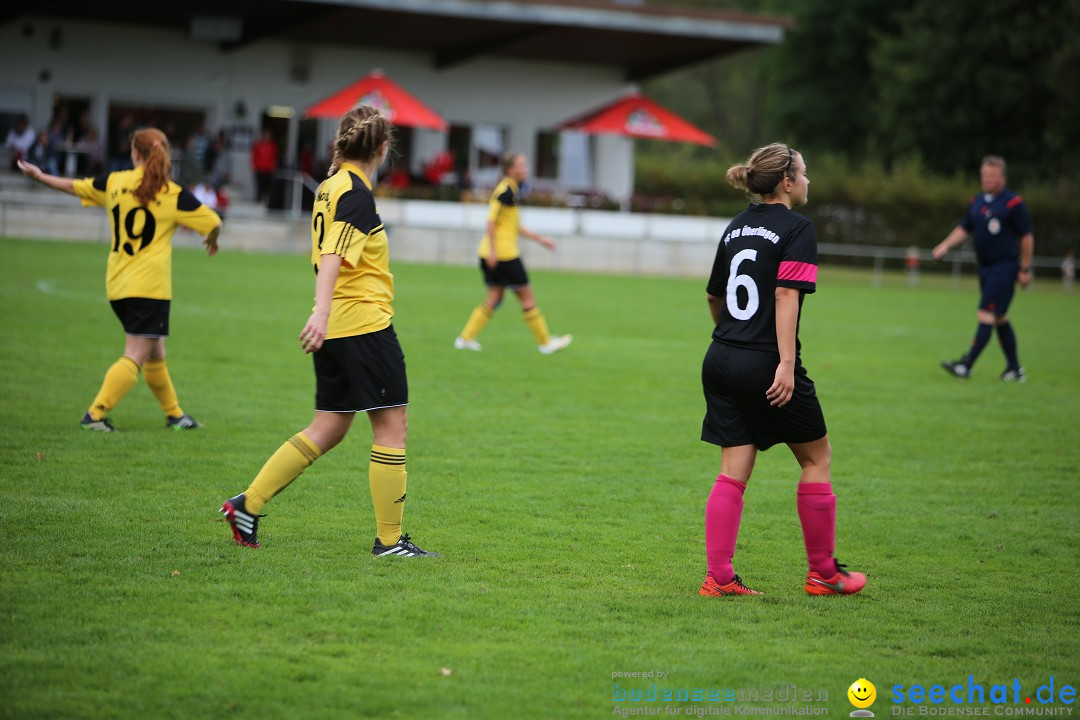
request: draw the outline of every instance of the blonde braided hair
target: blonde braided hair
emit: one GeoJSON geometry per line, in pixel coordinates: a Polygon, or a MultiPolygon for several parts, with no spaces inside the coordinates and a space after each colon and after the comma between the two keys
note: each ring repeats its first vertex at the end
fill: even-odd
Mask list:
{"type": "Polygon", "coordinates": [[[328,177],[336,173],[344,161],[349,160],[367,163],[374,158],[384,142],[393,142],[393,126],[376,108],[369,106],[359,106],[346,113],[340,121],[337,133],[333,142],[331,163],[328,173],[328,177]]]}

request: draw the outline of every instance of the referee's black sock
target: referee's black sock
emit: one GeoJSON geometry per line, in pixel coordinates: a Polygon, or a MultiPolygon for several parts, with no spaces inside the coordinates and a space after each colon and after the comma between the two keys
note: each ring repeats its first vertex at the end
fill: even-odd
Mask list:
{"type": "Polygon", "coordinates": [[[1007,359],[1009,369],[1015,370],[1020,368],[1020,364],[1018,359],[1017,342],[1016,336],[1009,321],[997,326],[997,332],[1000,345],[1007,359]]]}
{"type": "Polygon", "coordinates": [[[968,353],[964,357],[964,363],[970,368],[973,366],[976,360],[988,343],[993,333],[993,324],[979,323],[972,345],[968,353]]]}

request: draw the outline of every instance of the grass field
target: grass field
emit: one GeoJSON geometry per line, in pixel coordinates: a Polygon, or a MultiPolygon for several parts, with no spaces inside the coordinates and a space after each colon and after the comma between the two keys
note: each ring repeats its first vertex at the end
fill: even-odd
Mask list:
{"type": "MultiPolygon", "coordinates": [[[[361,418],[350,436],[266,507],[258,552],[234,546],[216,508],[244,488],[270,453],[310,420],[314,377],[296,342],[314,290],[304,257],[176,250],[170,368],[184,408],[206,425],[201,432],[169,433],[154,397],[141,383],[111,415],[121,433],[81,433],[77,423],[122,346],[122,333],[103,296],[105,246],[0,240],[0,558],[0,715],[15,718],[591,718],[658,704],[613,702],[613,690],[646,687],[825,690],[833,717],[851,712],[845,689],[862,676],[878,686],[877,717],[889,716],[894,684],[1020,683],[1028,695],[1053,676],[1057,685],[1080,685],[1080,299],[1049,280],[1017,298],[1013,313],[1028,384],[1001,383],[1003,360],[994,340],[968,382],[955,381],[936,366],[965,348],[974,329],[975,281],[928,277],[915,289],[898,275],[873,288],[863,273],[825,268],[804,308],[803,355],[823,402],[833,447],[840,559],[871,578],[866,592],[847,598],[807,598],[802,591],[805,560],[795,507],[796,463],[782,446],[762,455],[748,491],[735,570],[767,596],[724,601],[696,595],[704,571],[703,512],[720,453],[697,439],[703,410],[698,371],[710,334],[702,280],[534,272],[534,286],[553,331],[576,334],[567,352],[541,357],[511,302],[482,335],[485,353],[455,352],[451,342],[482,293],[476,269],[397,264],[397,329],[406,353],[411,389],[407,531],[442,559],[374,563],[369,554],[374,528],[366,477],[370,431],[361,418]],[[666,679],[612,679],[612,673],[656,670],[666,679]]],[[[669,703],[684,716],[719,704],[669,703]]]]}

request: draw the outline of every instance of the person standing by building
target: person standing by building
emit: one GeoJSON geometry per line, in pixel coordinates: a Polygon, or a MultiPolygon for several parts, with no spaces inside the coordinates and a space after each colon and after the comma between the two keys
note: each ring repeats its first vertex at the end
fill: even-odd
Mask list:
{"type": "Polygon", "coordinates": [[[1009,382],[1026,382],[1026,374],[1019,361],[1016,335],[1007,316],[1018,283],[1026,288],[1032,281],[1031,263],[1034,249],[1034,238],[1027,208],[1022,197],[1006,188],[1006,164],[1003,158],[991,155],[983,158],[980,169],[981,194],[974,196],[963,219],[932,251],[935,260],[942,260],[950,250],[973,236],[979,271],[980,297],[977,312],[977,329],[970,348],[959,359],[940,363],[947,372],[958,378],[969,378],[976,361],[988,343],[995,328],[1007,363],[1000,379],[1009,382]]]}
{"type": "Polygon", "coordinates": [[[169,333],[169,319],[172,290],[171,280],[172,236],[181,224],[202,235],[209,256],[216,254],[221,223],[219,216],[200,202],[191,193],[168,179],[171,169],[168,140],[160,130],[149,128],[134,133],[130,154],[134,170],[112,172],[101,177],[75,180],[47,174],[35,165],[20,161],[19,168],[30,179],[80,198],[84,206],[100,205],[108,211],[112,233],[106,283],[107,297],[125,332],[124,354],[107,370],[102,386],[81,421],[82,429],[111,432],[115,429],[107,415],[137,383],[140,371],[164,410],[167,428],[182,430],[199,428],[200,424],[182,410],[166,364],[165,340],[169,333]]]}
{"type": "Polygon", "coordinates": [[[258,549],[258,525],[262,508],[315,461],[343,441],[357,413],[366,413],[374,431],[368,473],[377,529],[372,551],[374,557],[414,557],[439,555],[419,548],[401,531],[406,492],[406,444],[408,389],[404,357],[392,324],[394,284],[389,268],[388,237],[377,211],[372,191],[375,174],[392,146],[391,123],[373,107],[363,105],[346,113],[339,123],[329,177],[318,188],[312,214],[312,262],[316,275],[315,308],[298,336],[303,351],[313,354],[316,382],[315,415],[307,427],[284,442],[268,460],[245,491],[225,501],[221,509],[231,527],[236,544],[258,549]]]}
{"type": "Polygon", "coordinates": [[[518,248],[518,235],[523,236],[551,250],[555,250],[556,242],[544,236],[530,231],[520,225],[521,186],[529,177],[529,166],[526,157],[519,153],[509,153],[503,157],[503,177],[491,194],[486,230],[479,247],[480,267],[487,289],[486,300],[474,309],[461,333],[455,340],[454,348],[478,351],[483,349],[476,339],[487,324],[502,301],[507,287],[516,294],[521,304],[525,321],[537,341],[539,351],[544,354],[551,354],[568,346],[572,340],[572,335],[551,336],[543,314],[538,307],[518,248]]]}
{"type": "Polygon", "coordinates": [[[262,203],[268,202],[272,191],[273,176],[278,166],[278,147],[269,128],[264,128],[260,138],[251,145],[251,161],[256,181],[256,201],[262,203]]]}
{"type": "Polygon", "coordinates": [[[5,141],[5,146],[11,154],[11,169],[17,171],[19,161],[27,158],[31,148],[35,144],[37,136],[34,128],[30,125],[28,115],[22,114],[16,118],[14,126],[9,129],[5,141]]]}
{"type": "Polygon", "coordinates": [[[707,574],[698,592],[703,596],[756,595],[733,570],[732,562],[743,508],[743,495],[758,453],[778,443],[786,443],[801,467],[796,500],[809,566],[803,587],[810,595],[845,595],[859,592],[866,584],[865,574],[847,571],[834,556],[836,501],[831,482],[831,449],[821,408],[814,386],[801,362],[798,330],[804,296],[816,290],[817,242],[813,223],[790,209],[807,203],[809,182],[802,155],[784,144],[776,143],[757,149],[745,163],[734,165],[727,172],[728,183],[747,192],[755,202],[729,224],[720,242],[707,288],[707,299],[714,325],[712,340],[703,362],[702,377],[706,408],[701,439],[721,447],[721,468],[706,505],[705,527],[707,574]]]}

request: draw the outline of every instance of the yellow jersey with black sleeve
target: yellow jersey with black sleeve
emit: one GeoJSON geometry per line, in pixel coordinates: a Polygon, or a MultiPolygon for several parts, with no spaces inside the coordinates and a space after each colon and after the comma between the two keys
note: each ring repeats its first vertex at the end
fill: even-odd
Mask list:
{"type": "Polygon", "coordinates": [[[72,187],[84,206],[99,206],[107,209],[111,231],[110,253],[107,267],[106,288],[108,300],[114,300],[136,297],[171,301],[172,295],[171,272],[172,247],[171,241],[177,227],[181,225],[205,236],[222,222],[220,217],[211,209],[204,205],[190,192],[171,180],[146,207],[138,202],[134,194],[143,177],[143,169],[139,167],[132,170],[113,172],[100,177],[75,180],[72,187]]]}
{"type": "Polygon", "coordinates": [[[331,339],[375,332],[389,327],[393,316],[394,281],[389,269],[388,236],[378,214],[370,181],[356,164],[344,162],[338,171],[319,186],[313,208],[311,261],[317,275],[322,254],[338,254],[342,260],[332,299],[326,338],[331,339]]]}
{"type": "MultiPolygon", "coordinates": [[[[507,261],[519,258],[518,239],[520,224],[519,212],[521,200],[519,186],[512,178],[504,177],[493,191],[489,203],[488,221],[495,223],[495,252],[497,261],[507,261]]],[[[487,257],[490,251],[490,239],[486,230],[478,250],[478,255],[482,258],[487,257]]]]}

